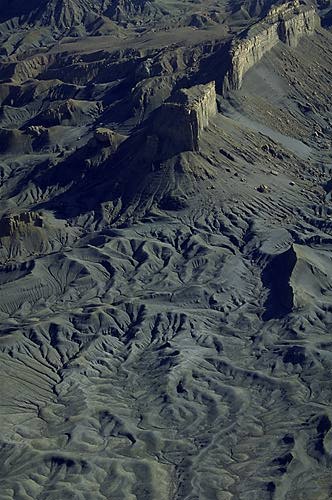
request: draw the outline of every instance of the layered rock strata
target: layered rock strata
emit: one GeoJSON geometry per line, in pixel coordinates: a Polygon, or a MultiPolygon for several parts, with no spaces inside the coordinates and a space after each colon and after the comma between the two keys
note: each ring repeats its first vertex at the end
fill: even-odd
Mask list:
{"type": "Polygon", "coordinates": [[[209,125],[209,120],[217,113],[215,81],[206,84],[195,86],[189,89],[182,89],[178,91],[171,101],[164,104],[157,110],[153,119],[153,128],[159,139],[164,154],[174,154],[185,151],[198,151],[199,147],[199,139],[202,131],[209,125]]]}
{"type": "Polygon", "coordinates": [[[302,36],[313,34],[319,22],[318,17],[314,8],[310,6],[303,5],[297,0],[270,9],[266,17],[251,27],[239,38],[234,40],[230,52],[230,67],[226,75],[224,83],[224,91],[231,90],[235,90],[241,88],[243,78],[246,72],[258,62],[260,61],[263,56],[280,42],[284,43],[290,47],[295,47],[302,36]]]}

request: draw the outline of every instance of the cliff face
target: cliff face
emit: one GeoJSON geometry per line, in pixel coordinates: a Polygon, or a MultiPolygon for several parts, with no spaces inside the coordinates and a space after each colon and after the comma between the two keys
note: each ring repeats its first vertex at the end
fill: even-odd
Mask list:
{"type": "Polygon", "coordinates": [[[240,89],[242,83],[243,77],[247,71],[259,61],[264,55],[281,41],[291,47],[295,47],[302,36],[312,34],[319,21],[314,8],[302,5],[297,0],[271,9],[267,16],[249,29],[242,39],[236,39],[231,47],[230,56],[230,68],[226,75],[224,86],[224,91],[240,89]]]}
{"type": "Polygon", "coordinates": [[[214,81],[204,85],[200,85],[187,89],[181,89],[174,97],[171,102],[167,102],[158,109],[153,120],[153,128],[162,146],[162,156],[172,154],[176,154],[183,151],[197,151],[199,148],[199,140],[202,130],[208,126],[210,118],[214,116],[217,112],[215,83],[214,81]]]}
{"type": "Polygon", "coordinates": [[[28,230],[31,226],[39,227],[43,227],[43,219],[40,213],[34,212],[22,212],[24,213],[13,215],[14,214],[4,216],[0,221],[0,238],[13,236],[16,231],[28,230]]]}

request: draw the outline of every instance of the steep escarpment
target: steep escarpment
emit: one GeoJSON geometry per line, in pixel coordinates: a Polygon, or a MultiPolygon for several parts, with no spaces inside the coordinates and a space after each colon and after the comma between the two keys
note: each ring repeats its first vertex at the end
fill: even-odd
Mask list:
{"type": "Polygon", "coordinates": [[[260,61],[263,56],[280,42],[284,43],[290,47],[295,47],[302,36],[311,35],[318,24],[318,17],[313,7],[302,5],[298,0],[272,8],[264,19],[255,24],[233,41],[230,51],[230,61],[224,84],[224,91],[240,89],[242,83],[243,77],[250,68],[260,61]]]}
{"type": "Polygon", "coordinates": [[[153,123],[152,127],[155,131],[161,145],[161,156],[170,155],[185,151],[197,151],[199,148],[199,140],[201,133],[209,124],[210,119],[217,113],[215,82],[207,83],[209,84],[196,86],[189,89],[181,89],[167,102],[158,109],[153,118],[153,123]]]}

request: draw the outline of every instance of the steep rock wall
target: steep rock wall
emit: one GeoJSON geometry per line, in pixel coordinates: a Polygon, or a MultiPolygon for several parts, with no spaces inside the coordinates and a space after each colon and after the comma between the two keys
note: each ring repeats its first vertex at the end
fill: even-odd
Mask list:
{"type": "Polygon", "coordinates": [[[258,62],[263,56],[280,42],[282,42],[291,47],[295,47],[302,36],[312,34],[319,22],[318,17],[313,7],[302,5],[296,0],[277,7],[272,8],[266,17],[248,29],[242,36],[233,42],[230,52],[230,67],[226,75],[224,83],[224,92],[228,90],[235,90],[241,87],[243,78],[246,72],[258,62]]]}
{"type": "Polygon", "coordinates": [[[187,89],[181,89],[173,98],[171,102],[167,102],[158,109],[153,119],[153,128],[155,133],[158,137],[160,143],[162,156],[178,153],[184,151],[197,151],[199,148],[199,140],[202,130],[208,126],[210,118],[214,116],[217,112],[215,83],[214,81],[204,85],[200,85],[187,89]]]}

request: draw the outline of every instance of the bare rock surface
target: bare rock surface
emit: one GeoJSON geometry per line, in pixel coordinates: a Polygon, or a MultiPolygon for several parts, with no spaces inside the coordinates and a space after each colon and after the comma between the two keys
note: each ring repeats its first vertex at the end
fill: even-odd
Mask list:
{"type": "Polygon", "coordinates": [[[291,47],[295,47],[302,36],[308,36],[312,34],[319,22],[318,17],[313,7],[302,4],[298,1],[293,1],[271,8],[266,17],[259,21],[248,29],[240,38],[234,41],[230,53],[230,66],[225,83],[225,88],[238,89],[242,86],[243,77],[247,71],[259,61],[264,55],[267,52],[277,45],[280,41],[291,47]]]}
{"type": "Polygon", "coordinates": [[[174,97],[164,104],[157,110],[153,119],[152,128],[162,146],[162,155],[172,155],[186,151],[197,151],[199,148],[199,139],[203,130],[208,127],[210,120],[216,115],[217,109],[215,83],[214,81],[204,85],[200,85],[186,89],[180,89],[174,97]]]}

